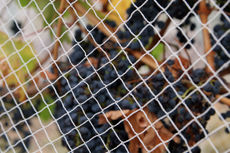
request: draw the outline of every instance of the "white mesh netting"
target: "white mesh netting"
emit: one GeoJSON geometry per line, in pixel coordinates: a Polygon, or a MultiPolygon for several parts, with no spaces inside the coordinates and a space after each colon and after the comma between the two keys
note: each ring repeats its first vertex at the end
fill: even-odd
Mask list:
{"type": "Polygon", "coordinates": [[[0,152],[6,153],[11,152],[74,152],[78,153],[97,152],[112,152],[117,153],[130,152],[134,153],[154,152],[158,153],[169,152],[175,153],[186,152],[230,152],[230,136],[229,132],[230,106],[230,5],[230,0],[134,0],[58,0],[54,1],[38,0],[1,0],[0,13],[0,96],[0,152]]]}

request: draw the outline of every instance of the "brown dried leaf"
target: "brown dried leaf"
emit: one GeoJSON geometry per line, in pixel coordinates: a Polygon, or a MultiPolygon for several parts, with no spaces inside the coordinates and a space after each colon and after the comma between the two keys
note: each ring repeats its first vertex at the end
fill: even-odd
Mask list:
{"type": "Polygon", "coordinates": [[[98,2],[103,6],[102,9],[103,12],[107,12],[108,4],[109,4],[108,0],[99,0],[98,2]]]}
{"type": "MultiPolygon", "coordinates": [[[[40,77],[35,77],[34,80],[36,84],[38,84],[40,79],[38,78],[40,77]]],[[[31,81],[32,83],[34,82],[32,81],[31,81]]]]}
{"type": "MultiPolygon", "coordinates": [[[[170,71],[176,79],[177,77],[178,79],[178,73],[179,71],[177,70],[182,70],[182,68],[177,58],[176,60],[175,58],[174,63],[172,67],[168,67],[170,71]]],[[[180,61],[185,69],[187,69],[190,65],[190,64],[189,60],[181,56],[179,56],[180,61]]]]}
{"type": "Polygon", "coordinates": [[[104,114],[100,114],[99,117],[98,123],[100,124],[104,124],[108,122],[107,121],[106,119],[110,120],[108,121],[115,120],[116,120],[122,117],[123,117],[122,111],[126,116],[131,110],[122,110],[120,111],[110,111],[104,114]]]}
{"type": "Polygon", "coordinates": [[[139,51],[130,51],[130,53],[138,59],[140,59],[141,58],[141,61],[150,67],[154,69],[157,69],[158,67],[158,66],[151,56],[146,54],[147,55],[143,55],[145,56],[142,55],[145,54],[139,51]],[[142,58],[141,57],[141,56],[144,56],[142,58]]]}
{"type": "Polygon", "coordinates": [[[106,5],[108,1],[109,0],[99,0],[99,2],[100,2],[104,5],[106,5]]]}
{"type": "Polygon", "coordinates": [[[93,57],[89,57],[87,61],[86,61],[84,65],[87,67],[91,67],[90,62],[89,64],[89,60],[96,69],[98,65],[98,59],[93,57]]]}
{"type": "MultiPolygon", "coordinates": [[[[185,69],[187,69],[190,65],[189,61],[187,61],[189,60],[181,56],[179,56],[180,61],[185,69]]],[[[181,70],[182,68],[178,60],[179,59],[175,59],[175,62],[173,66],[172,66],[174,69],[181,70]]]]}
{"type": "MultiPolygon", "coordinates": [[[[230,99],[226,97],[222,97],[220,100],[221,102],[229,106],[230,106],[230,99]]],[[[216,95],[216,98],[220,98],[222,96],[220,95],[216,95]]]]}
{"type": "Polygon", "coordinates": [[[40,75],[43,79],[47,79],[48,76],[48,79],[53,80],[55,80],[57,78],[56,75],[46,70],[41,72],[40,71],[40,75]],[[46,76],[47,76],[47,77],[46,78],[46,76]]]}
{"type": "MultiPolygon", "coordinates": [[[[144,108],[143,111],[140,110],[136,112],[127,118],[128,119],[124,121],[124,126],[129,138],[134,138],[130,141],[129,146],[129,151],[133,153],[138,153],[138,149],[141,148],[143,152],[147,152],[144,147],[145,146],[148,150],[150,150],[160,143],[162,143],[160,139],[157,135],[156,132],[157,132],[163,141],[170,139],[173,135],[169,130],[164,127],[161,121],[156,121],[158,122],[154,123],[153,127],[149,127],[151,122],[152,123],[154,122],[158,119],[157,118],[154,114],[150,113],[147,108],[144,108]],[[140,134],[138,135],[139,139],[137,138],[135,133],[140,134]],[[144,146],[142,145],[143,142],[144,146]],[[140,141],[141,139],[142,143],[140,141]]],[[[106,117],[110,120],[119,119],[117,118],[124,117],[121,112],[122,111],[112,111],[107,113],[106,112],[106,116],[102,115],[99,116],[99,123],[101,124],[106,123],[106,117]]],[[[158,153],[162,153],[165,152],[165,147],[162,145],[160,146],[154,150],[154,152],[158,153]]],[[[130,115],[132,113],[137,110],[122,110],[126,116],[130,115]]],[[[179,138],[175,137],[173,140],[177,143],[179,142],[179,138]]]]}

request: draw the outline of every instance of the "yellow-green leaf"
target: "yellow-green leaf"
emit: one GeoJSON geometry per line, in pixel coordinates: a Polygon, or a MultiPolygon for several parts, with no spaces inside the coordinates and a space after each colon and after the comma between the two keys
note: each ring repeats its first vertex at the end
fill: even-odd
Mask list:
{"type": "Polygon", "coordinates": [[[62,36],[60,40],[62,41],[60,42],[65,42],[63,41],[70,43],[71,43],[71,40],[68,34],[68,28],[67,28],[64,26],[62,26],[61,29],[61,36],[62,36]],[[64,36],[63,34],[64,32],[64,36]]]}
{"type": "Polygon", "coordinates": [[[164,48],[164,44],[163,43],[159,43],[151,52],[151,54],[157,59],[155,60],[161,61],[163,57],[164,48]]]}
{"type": "Polygon", "coordinates": [[[102,13],[102,12],[95,9],[92,9],[92,4],[91,6],[87,3],[90,3],[85,1],[86,0],[79,0],[78,2],[80,3],[82,7],[83,7],[87,10],[89,10],[89,12],[93,14],[98,16],[100,19],[104,19],[105,18],[105,14],[102,13]]]}
{"type": "Polygon", "coordinates": [[[55,103],[53,104],[50,103],[52,103],[54,102],[54,100],[49,94],[45,94],[44,96],[45,102],[43,100],[38,107],[39,111],[41,111],[39,114],[40,118],[44,121],[46,121],[50,119],[51,117],[51,112],[53,115],[55,107],[55,103]],[[50,105],[48,104],[52,104],[50,105]],[[50,106],[47,106],[48,105],[50,106]]]}
{"type": "Polygon", "coordinates": [[[19,0],[19,4],[23,7],[27,6],[27,3],[28,5],[31,0],[19,0]]]}
{"type": "Polygon", "coordinates": [[[23,7],[27,6],[27,4],[32,0],[19,0],[20,5],[23,7]]]}
{"type": "MultiPolygon", "coordinates": [[[[110,12],[111,10],[111,12],[108,17],[108,19],[115,21],[117,24],[118,25],[122,23],[122,20],[125,20],[127,16],[126,13],[127,9],[130,7],[132,0],[111,0],[111,3],[109,3],[108,8],[108,12],[110,12]]],[[[135,0],[132,1],[135,2],[135,0]]]]}
{"type": "Polygon", "coordinates": [[[35,52],[31,44],[28,44],[20,40],[16,40],[8,37],[5,33],[1,32],[0,33],[0,55],[1,65],[0,70],[3,75],[4,76],[0,76],[0,77],[4,77],[8,86],[21,87],[16,90],[16,93],[19,97],[19,101],[21,101],[25,99],[25,94],[23,90],[23,87],[25,91],[26,90],[25,86],[21,85],[26,81],[25,78],[26,74],[27,75],[28,71],[30,71],[36,66],[37,62],[38,61],[34,58],[35,52]]]}

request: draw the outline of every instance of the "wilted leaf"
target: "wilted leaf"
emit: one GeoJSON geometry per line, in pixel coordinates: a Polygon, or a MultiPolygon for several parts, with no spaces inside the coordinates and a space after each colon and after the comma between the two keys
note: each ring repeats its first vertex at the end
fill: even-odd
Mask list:
{"type": "Polygon", "coordinates": [[[179,63],[178,59],[175,59],[175,61],[173,67],[175,69],[181,70],[182,69],[181,65],[182,64],[185,69],[187,69],[190,65],[189,61],[185,58],[181,56],[179,56],[179,58],[180,62],[179,63]],[[180,63],[181,62],[181,64],[180,63]]]}
{"type": "Polygon", "coordinates": [[[136,57],[137,59],[141,59],[141,61],[150,67],[154,69],[157,69],[158,67],[158,66],[154,60],[150,55],[143,53],[145,52],[135,51],[131,51],[129,52],[133,54],[132,55],[136,57]]]}
{"type": "Polygon", "coordinates": [[[92,64],[94,67],[97,68],[98,65],[98,59],[93,57],[89,57],[88,60],[85,62],[85,64],[84,64],[86,67],[91,67],[91,64],[92,64]],[[92,63],[90,64],[90,63],[92,63]],[[89,62],[90,61],[90,62],[89,62]]]}
{"type": "MultiPolygon", "coordinates": [[[[102,123],[100,124],[106,123],[106,118],[109,120],[115,120],[121,117],[123,117],[122,112],[127,116],[129,116],[124,122],[125,131],[127,132],[128,136],[131,140],[129,143],[129,151],[133,153],[138,153],[139,148],[141,148],[143,153],[148,151],[144,149],[144,145],[149,150],[150,150],[160,143],[162,143],[162,142],[158,136],[159,135],[163,141],[165,141],[173,137],[173,134],[167,129],[166,129],[161,121],[158,121],[152,125],[150,125],[151,122],[151,124],[157,120],[157,117],[153,114],[149,112],[147,108],[144,108],[143,111],[139,110],[139,111],[135,110],[131,110],[111,111],[106,113],[105,116],[103,114],[99,116],[99,123],[102,123]],[[136,136],[136,133],[140,135],[137,136],[141,139],[142,143],[140,141],[136,136]],[[128,115],[133,114],[130,116],[128,115]],[[158,135],[156,133],[157,131],[158,135]]],[[[153,152],[157,153],[161,153],[165,152],[165,149],[163,145],[158,146],[153,152]]],[[[179,142],[179,138],[174,136],[173,140],[177,143],[179,142]]]]}
{"type": "Polygon", "coordinates": [[[42,71],[41,70],[40,75],[43,79],[47,79],[47,76],[49,80],[54,80],[58,77],[56,75],[46,70],[44,72],[42,71]]]}
{"type": "Polygon", "coordinates": [[[112,120],[116,120],[122,117],[123,117],[123,116],[122,112],[126,115],[126,114],[130,113],[131,110],[123,110],[121,111],[123,112],[119,111],[110,111],[106,113],[105,112],[105,116],[104,114],[100,114],[99,117],[99,121],[98,119],[99,124],[103,124],[107,123],[107,120],[111,121],[112,120]]]}
{"type": "Polygon", "coordinates": [[[23,64],[27,62],[29,62],[26,65],[26,66],[30,72],[35,67],[37,63],[36,57],[35,59],[34,55],[35,57],[35,51],[33,47],[32,48],[32,44],[27,44],[24,42],[20,40],[14,40],[14,43],[16,47],[19,52],[20,55],[23,60],[24,61],[20,60],[21,62],[21,64],[23,64]]]}

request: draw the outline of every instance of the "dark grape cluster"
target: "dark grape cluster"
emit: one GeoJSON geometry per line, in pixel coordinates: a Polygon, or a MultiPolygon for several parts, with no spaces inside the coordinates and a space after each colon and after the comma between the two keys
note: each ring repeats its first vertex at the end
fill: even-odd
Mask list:
{"type": "Polygon", "coordinates": [[[212,37],[212,45],[216,48],[212,49],[216,52],[215,61],[215,65],[217,69],[221,67],[224,63],[228,62],[230,58],[230,47],[229,43],[230,39],[230,32],[228,31],[230,27],[230,16],[227,16],[221,15],[220,20],[221,18],[221,22],[216,25],[215,26],[213,30],[214,32],[216,39],[214,39],[214,37],[212,37]],[[217,39],[219,41],[217,44],[216,40],[217,39]],[[223,36],[224,35],[226,36],[223,36]]]}
{"type": "Polygon", "coordinates": [[[219,7],[221,7],[223,10],[227,12],[230,12],[230,5],[228,0],[216,0],[216,2],[219,5],[219,7]],[[228,3],[228,4],[227,3],[228,3]],[[226,5],[227,4],[227,5],[226,5]]]}
{"type": "MultiPolygon", "coordinates": [[[[158,17],[162,14],[164,14],[164,9],[166,8],[167,15],[169,14],[173,18],[180,19],[180,20],[186,17],[185,21],[180,25],[181,27],[190,26],[190,30],[194,30],[196,27],[195,23],[191,22],[191,17],[195,15],[189,12],[193,11],[197,11],[199,5],[193,6],[196,4],[196,0],[191,0],[187,1],[177,0],[172,2],[172,3],[168,0],[158,0],[154,1],[150,0],[136,0],[127,10],[127,20],[123,26],[117,30],[116,35],[121,41],[120,45],[123,47],[127,47],[133,50],[141,50],[149,44],[152,40],[151,38],[156,34],[154,29],[156,26],[162,29],[165,27],[165,22],[158,17]],[[187,13],[188,15],[186,18],[187,13]]],[[[90,27],[86,29],[91,31],[90,32],[98,44],[104,43],[105,36],[97,30],[97,28],[90,27]],[[97,33],[97,35],[94,34],[97,33]]],[[[179,29],[177,35],[182,44],[188,42],[179,29]]],[[[109,26],[113,28],[117,26],[115,22],[111,20],[105,20],[105,23],[109,26]]],[[[189,49],[191,47],[188,43],[185,47],[189,49]]],[[[114,48],[118,46],[118,44],[114,44],[114,48]]],[[[195,43],[192,39],[190,43],[195,43]]]]}
{"type": "MultiPolygon", "coordinates": [[[[191,149],[191,153],[201,153],[198,142],[207,136],[208,132],[206,127],[210,117],[216,113],[212,106],[212,102],[216,101],[216,96],[222,93],[224,90],[219,80],[215,78],[209,79],[209,74],[203,69],[192,69],[186,72],[189,76],[183,75],[182,69],[175,73],[178,69],[175,60],[169,60],[159,69],[149,75],[152,69],[145,75],[139,74],[138,70],[146,61],[143,60],[137,63],[137,59],[132,55],[131,51],[143,51],[142,49],[153,44],[155,35],[159,38],[159,32],[164,31],[169,24],[168,20],[181,20],[180,24],[177,28],[177,37],[180,43],[184,44],[186,49],[190,49],[195,40],[188,38],[185,28],[191,31],[196,29],[196,24],[192,21],[192,17],[198,16],[199,2],[195,0],[135,0],[127,10],[127,20],[117,29],[118,25],[114,21],[107,19],[103,22],[110,27],[109,28],[117,30],[116,35],[119,41],[116,43],[107,38],[107,34],[99,30],[99,28],[88,25],[84,27],[87,32],[83,32],[81,27],[75,31],[74,39],[72,42],[72,52],[67,57],[65,62],[58,64],[61,71],[59,79],[55,81],[54,85],[57,90],[49,87],[50,94],[56,99],[54,117],[62,136],[62,144],[72,152],[77,153],[85,153],[89,152],[102,153],[106,152],[119,153],[129,152],[129,135],[124,127],[124,122],[120,122],[122,118],[110,121],[103,124],[99,124],[99,115],[112,111],[131,110],[141,109],[145,108],[160,121],[166,129],[179,139],[179,143],[172,139],[167,143],[168,150],[172,153],[178,153],[187,152],[191,149]],[[164,21],[161,18],[165,15],[170,17],[164,21]],[[129,49],[121,50],[122,47],[129,49]],[[59,95],[54,95],[57,91],[59,95]]],[[[32,107],[27,103],[23,105],[5,97],[1,97],[0,110],[0,151],[12,151],[9,149],[17,149],[16,152],[27,152],[32,137],[29,129],[31,117],[39,112],[38,107],[42,101],[36,101],[36,105],[32,107]],[[10,132],[18,132],[20,138],[10,138],[10,132]],[[9,132],[5,132],[10,128],[9,132]]],[[[230,60],[230,31],[230,17],[228,13],[220,17],[221,21],[213,28],[214,34],[210,36],[215,53],[215,65],[217,69],[230,60]]],[[[15,20],[10,27],[14,34],[19,34],[23,24],[15,20]]],[[[228,1],[226,0],[216,0],[217,4],[222,8],[228,1]]],[[[223,119],[230,118],[230,111],[221,114],[223,119]]],[[[230,8],[228,5],[220,10],[229,12],[230,8]]],[[[230,127],[225,127],[225,133],[230,134],[230,127]]],[[[148,66],[151,61],[147,59],[148,66]]]]}
{"type": "MultiPolygon", "coordinates": [[[[185,76],[178,79],[178,76],[183,75],[182,71],[177,72],[177,76],[174,75],[173,71],[174,60],[169,60],[164,66],[164,72],[157,72],[150,76],[146,77],[145,83],[141,82],[132,65],[136,60],[134,56],[125,53],[116,48],[116,44],[110,48],[103,48],[105,43],[106,37],[99,29],[87,25],[87,29],[96,43],[102,47],[106,53],[100,51],[87,39],[83,38],[83,34],[80,30],[76,30],[73,51],[68,58],[67,64],[69,68],[62,72],[69,72],[59,80],[62,87],[58,94],[65,96],[56,104],[55,116],[61,131],[64,135],[61,143],[69,149],[79,153],[92,152],[106,152],[110,151],[116,153],[127,152],[128,143],[123,144],[128,138],[123,123],[119,123],[120,119],[100,125],[98,122],[98,115],[104,113],[114,110],[128,109],[133,110],[142,106],[147,107],[150,112],[160,118],[165,128],[174,134],[177,134],[180,139],[179,144],[171,140],[168,145],[168,149],[173,153],[179,153],[186,152],[190,147],[192,152],[198,153],[202,150],[196,145],[208,132],[206,129],[207,122],[211,116],[215,114],[215,110],[211,106],[211,102],[215,101],[215,95],[220,94],[221,90],[221,83],[215,78],[207,82],[208,76],[204,69],[194,69],[189,71],[190,79],[185,76]],[[97,61],[94,65],[90,58],[97,61]],[[204,92],[208,94],[204,98],[204,92]],[[196,89],[198,85],[200,90],[196,89]]],[[[129,41],[135,38],[128,47],[134,50],[141,50],[141,45],[145,46],[149,43],[150,39],[155,33],[153,27],[157,25],[162,30],[166,24],[162,21],[154,18],[170,3],[166,11],[174,18],[181,20],[187,15],[187,19],[180,25],[181,27],[190,26],[190,30],[194,30],[197,26],[191,20],[190,8],[181,0],[176,0],[172,2],[167,0],[159,1],[150,1],[136,0],[127,11],[128,19],[123,29],[119,29],[116,34],[121,41],[122,46],[126,46],[129,41]],[[135,36],[138,36],[136,40],[135,36]]],[[[190,48],[189,44],[194,42],[192,39],[190,43],[180,29],[178,29],[177,37],[181,43],[186,44],[186,48],[190,48]]],[[[196,0],[186,1],[186,3],[197,12],[196,0]]],[[[117,24],[113,21],[107,20],[104,22],[111,27],[115,28],[117,24]]],[[[229,116],[224,113],[223,116],[229,116]]],[[[140,66],[137,63],[136,67],[140,66]]]]}
{"type": "MultiPolygon", "coordinates": [[[[97,52],[95,52],[95,47],[90,43],[89,42],[86,38],[86,37],[87,36],[83,37],[82,31],[79,29],[75,31],[75,38],[72,43],[73,45],[73,51],[70,55],[70,61],[75,65],[82,61],[83,59],[83,58],[87,56],[92,57],[97,55],[97,52]]],[[[91,32],[93,36],[93,37],[97,43],[102,43],[103,39],[105,38],[104,34],[99,31],[97,30],[99,29],[93,29],[93,27],[91,26],[87,26],[88,30],[92,30],[91,32]]]]}
{"type": "Polygon", "coordinates": [[[125,25],[123,30],[118,31],[117,34],[118,38],[125,42],[121,44],[126,47],[128,43],[130,43],[128,47],[134,50],[140,50],[144,45],[144,47],[149,44],[150,38],[154,36],[155,32],[154,31],[154,26],[158,25],[157,26],[161,29],[164,29],[165,23],[162,21],[158,20],[158,16],[162,10],[162,6],[164,8],[168,5],[168,0],[150,1],[152,0],[136,0],[130,7],[127,11],[128,17],[128,19],[125,25]],[[136,39],[135,36],[139,36],[136,39]]]}
{"type": "MultiPolygon", "coordinates": [[[[171,17],[182,20],[185,16],[186,18],[186,19],[180,26],[182,27],[190,25],[190,30],[194,30],[196,27],[195,23],[191,22],[191,18],[194,14],[190,13],[192,8],[194,12],[198,9],[197,5],[193,8],[196,2],[196,0],[190,0],[185,2],[181,0],[177,0],[170,3],[170,1],[166,0],[159,0],[155,1],[147,0],[136,0],[130,7],[127,11],[128,17],[128,19],[125,25],[125,29],[117,32],[118,39],[125,40],[125,41],[122,46],[126,46],[128,42],[129,43],[130,43],[128,47],[134,50],[139,50],[148,45],[151,40],[150,38],[154,36],[155,32],[154,31],[154,26],[158,26],[162,30],[165,26],[165,21],[163,21],[159,20],[158,16],[162,13],[163,9],[167,7],[166,11],[168,12],[171,17]],[[137,39],[134,37],[138,36],[137,39]],[[186,16],[188,14],[189,14],[187,17],[186,16]]],[[[183,35],[179,29],[178,28],[178,33],[177,35],[181,43],[186,43],[188,41],[183,35]]],[[[185,47],[189,49],[191,47],[188,43],[185,47]]],[[[195,41],[193,40],[190,42],[192,43],[195,41]]]]}
{"type": "MultiPolygon", "coordinates": [[[[4,107],[1,103],[0,106],[0,115],[1,113],[0,121],[4,127],[5,130],[10,129],[9,131],[4,133],[3,129],[0,129],[0,149],[4,151],[5,150],[9,151],[13,148],[8,148],[12,145],[14,145],[13,150],[14,148],[17,152],[24,153],[29,147],[31,139],[31,135],[32,135],[27,126],[31,126],[31,123],[30,118],[37,112],[30,105],[30,104],[19,105],[17,104],[18,107],[16,107],[15,108],[14,101],[10,98],[9,97],[5,97],[3,98],[4,102],[4,107]],[[11,136],[15,133],[18,133],[19,135],[13,137],[11,136]],[[14,108],[12,111],[13,106],[14,108]]],[[[40,104],[37,102],[36,107],[40,104]]]]}
{"type": "MultiPolygon", "coordinates": [[[[115,125],[111,131],[107,129],[111,126],[108,124],[98,125],[98,115],[112,110],[129,109],[133,109],[137,107],[134,101],[129,97],[122,99],[123,96],[128,92],[122,81],[127,81],[135,75],[135,70],[128,68],[132,65],[130,64],[135,62],[135,58],[131,55],[127,57],[123,54],[116,50],[109,50],[109,59],[103,56],[99,56],[99,53],[95,53],[95,57],[97,57],[99,63],[97,67],[85,66],[86,60],[80,63],[78,59],[70,59],[72,64],[79,63],[69,73],[69,77],[65,78],[64,77],[60,80],[62,88],[62,93],[68,93],[64,98],[63,101],[58,101],[55,116],[58,120],[61,131],[65,136],[62,140],[63,144],[70,149],[75,149],[75,152],[106,152],[105,144],[109,150],[117,147],[121,142],[119,141],[124,141],[128,138],[123,126],[123,123],[116,125],[117,121],[114,121],[109,124],[115,125]],[[82,145],[83,146],[76,149],[77,146],[82,145]],[[112,64],[108,61],[108,60],[112,60],[112,64]],[[120,101],[116,105],[115,101],[120,101]],[[120,80],[118,76],[122,76],[120,80]],[[73,90],[69,94],[69,90],[73,90]]],[[[125,152],[124,146],[120,146],[112,152],[125,152]]],[[[72,55],[80,51],[74,49],[72,55]]],[[[85,47],[85,52],[88,52],[89,48],[85,47]]],[[[91,45],[86,43],[85,45],[91,45]]]]}
{"type": "Polygon", "coordinates": [[[193,39],[189,41],[188,38],[190,37],[186,34],[185,27],[189,27],[190,32],[191,31],[195,30],[196,26],[196,24],[190,20],[195,15],[191,12],[196,12],[198,9],[198,5],[195,3],[198,1],[194,0],[190,0],[186,1],[181,0],[177,0],[173,2],[167,10],[170,16],[176,19],[182,20],[180,25],[179,25],[181,29],[177,28],[177,35],[178,39],[182,44],[186,44],[185,47],[186,49],[190,49],[191,47],[192,46],[188,43],[194,43],[194,41],[193,39]]]}
{"type": "MultiPolygon", "coordinates": [[[[173,17],[180,20],[184,19],[189,13],[190,15],[192,11],[196,11],[198,9],[197,5],[193,8],[195,4],[198,1],[194,0],[189,0],[185,1],[181,0],[176,0],[171,4],[170,5],[167,11],[171,17],[173,17]]],[[[189,16],[185,19],[188,20],[185,22],[189,22],[189,20],[191,16],[189,16]]]]}
{"type": "MultiPolygon", "coordinates": [[[[203,98],[202,94],[197,91],[193,93],[194,87],[188,87],[191,86],[184,82],[184,80],[179,80],[174,84],[173,88],[169,87],[165,88],[166,81],[161,73],[157,73],[159,74],[153,76],[152,81],[153,81],[152,85],[154,86],[153,91],[154,93],[159,95],[156,100],[151,101],[148,105],[148,109],[155,114],[159,118],[163,117],[162,121],[167,128],[174,133],[177,133],[177,131],[171,122],[167,123],[166,121],[168,118],[165,112],[169,112],[169,116],[174,124],[180,129],[184,128],[181,133],[184,138],[181,137],[181,141],[180,144],[175,144],[174,140],[169,143],[169,150],[172,152],[183,152],[188,149],[185,145],[185,139],[190,145],[193,142],[197,142],[202,139],[205,135],[203,129],[205,129],[207,122],[211,116],[215,114],[215,110],[211,108],[209,103],[203,98]],[[189,123],[194,117],[197,118],[198,122],[194,121],[191,123],[189,123]],[[185,98],[190,92],[193,92],[189,97],[185,98]],[[164,93],[159,94],[164,88],[164,93]],[[204,114],[202,116],[198,117],[200,114],[204,114]]],[[[196,69],[191,74],[195,84],[203,81],[200,79],[205,77],[205,71],[202,69],[196,69]]],[[[210,87],[206,87],[206,84],[203,90],[209,90],[206,92],[211,92],[213,95],[219,93],[220,84],[218,81],[214,81],[210,87]]],[[[167,73],[166,69],[165,75],[170,83],[174,80],[171,73],[167,73]]],[[[201,150],[195,146],[194,151],[195,153],[201,150]]]]}
{"type": "MultiPolygon", "coordinates": [[[[112,121],[109,123],[101,125],[98,124],[98,114],[104,113],[113,110],[128,109],[132,110],[147,103],[148,110],[158,116],[166,127],[173,133],[177,133],[177,131],[172,123],[166,121],[169,119],[166,115],[166,111],[173,123],[180,129],[186,126],[183,130],[181,139],[179,144],[173,145],[175,141],[170,141],[169,148],[171,152],[182,152],[187,150],[186,141],[192,144],[202,139],[208,131],[203,131],[211,115],[215,114],[215,110],[211,108],[209,104],[199,91],[193,92],[196,88],[190,84],[184,83],[185,77],[177,81],[170,69],[170,65],[174,64],[173,60],[169,61],[169,66],[166,66],[164,73],[156,73],[147,80],[147,85],[135,83],[129,83],[130,79],[138,78],[134,70],[129,66],[137,60],[131,55],[126,56],[118,50],[108,50],[109,59],[102,54],[104,53],[96,51],[94,58],[98,60],[97,66],[89,66],[85,64],[87,59],[76,66],[70,71],[68,77],[61,78],[62,93],[69,93],[60,101],[58,101],[56,109],[56,117],[62,133],[66,135],[63,138],[63,145],[76,152],[105,152],[114,148],[121,143],[119,140],[124,141],[128,138],[126,133],[122,124],[117,125],[118,121],[112,121]],[[170,82],[172,83],[176,81],[173,87],[164,87],[170,82]],[[195,116],[198,120],[190,122],[195,116]],[[110,128],[110,123],[114,126],[112,131],[110,128]],[[157,98],[153,97],[158,94],[157,98]],[[192,94],[186,98],[192,92],[192,94]],[[96,143],[99,145],[94,145],[96,143]]],[[[191,74],[192,81],[198,86],[207,79],[206,72],[202,69],[195,69],[191,74]]],[[[214,95],[220,93],[220,82],[213,80],[204,84],[202,90],[212,93],[214,95]]],[[[126,152],[124,146],[120,146],[112,152],[126,152]]],[[[200,152],[199,148],[195,147],[193,152],[200,152]]],[[[211,102],[214,96],[209,96],[211,102]]],[[[86,47],[85,52],[88,52],[86,47]]],[[[71,60],[70,62],[76,62],[71,60]]]]}

